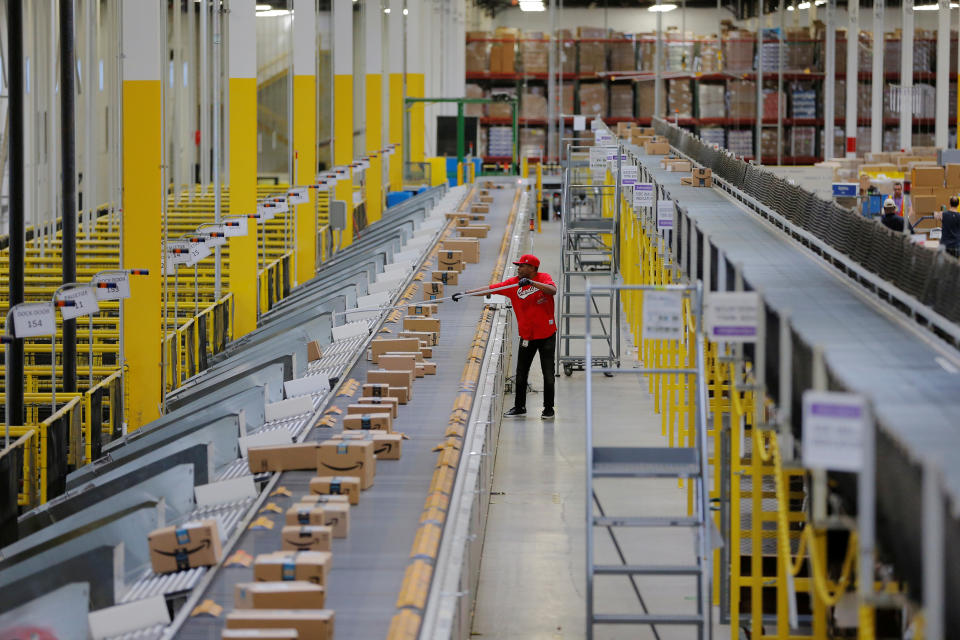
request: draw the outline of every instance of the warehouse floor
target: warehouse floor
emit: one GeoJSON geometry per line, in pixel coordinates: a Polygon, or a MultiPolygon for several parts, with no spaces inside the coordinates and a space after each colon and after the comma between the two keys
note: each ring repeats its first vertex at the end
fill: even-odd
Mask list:
{"type": "MultiPolygon", "coordinates": [[[[540,418],[541,394],[528,394],[526,419],[505,418],[500,434],[473,627],[474,637],[501,640],[548,640],[585,637],[585,373],[556,379],[556,420],[543,422],[540,418]]],[[[594,378],[594,430],[598,445],[662,446],[666,443],[646,385],[640,377],[622,373],[612,378],[594,378]]],[[[687,492],[674,480],[600,480],[596,491],[609,515],[685,514],[687,492]]],[[[674,529],[617,530],[618,539],[629,562],[680,563],[693,561],[693,538],[690,531],[674,529]]],[[[650,613],[694,613],[696,588],[692,578],[638,577],[637,584],[650,613]]],[[[636,596],[626,577],[599,578],[594,596],[598,613],[642,613],[636,596]]],[[[530,234],[528,249],[542,259],[542,269],[559,282],[560,223],[544,223],[541,234],[530,234]]],[[[649,627],[597,627],[595,638],[637,639],[656,638],[649,627]]],[[[620,563],[606,530],[596,529],[596,563],[620,563]]],[[[660,627],[656,628],[661,640],[696,637],[692,627],[660,627]]],[[[636,365],[636,352],[627,340],[622,355],[624,368],[636,365]]],[[[539,362],[534,361],[529,382],[538,391],[543,390],[539,362]]],[[[717,624],[716,637],[723,637],[717,624]]]]}

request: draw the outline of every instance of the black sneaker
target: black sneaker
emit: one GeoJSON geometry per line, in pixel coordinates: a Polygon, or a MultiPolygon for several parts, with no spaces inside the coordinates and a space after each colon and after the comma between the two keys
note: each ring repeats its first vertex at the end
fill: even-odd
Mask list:
{"type": "Polygon", "coordinates": [[[553,419],[555,416],[555,412],[553,408],[545,408],[542,413],[541,416],[542,419],[553,419]]]}
{"type": "Polygon", "coordinates": [[[505,412],[504,417],[514,417],[523,416],[527,414],[525,408],[521,408],[513,407],[509,411],[505,412]]]}

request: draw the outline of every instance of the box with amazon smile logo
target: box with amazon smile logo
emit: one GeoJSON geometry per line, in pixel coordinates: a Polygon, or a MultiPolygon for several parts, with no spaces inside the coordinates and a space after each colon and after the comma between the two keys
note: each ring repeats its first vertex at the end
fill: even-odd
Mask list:
{"type": "Polygon", "coordinates": [[[318,475],[332,475],[354,477],[358,479],[362,490],[367,489],[373,485],[376,468],[375,450],[374,443],[370,441],[344,440],[328,440],[321,443],[318,449],[317,460],[318,475]]]}
{"type": "Polygon", "coordinates": [[[153,531],[148,536],[148,543],[152,567],[155,573],[168,573],[203,566],[214,566],[220,559],[222,551],[220,538],[216,520],[208,520],[189,522],[183,524],[161,528],[153,531]]]}

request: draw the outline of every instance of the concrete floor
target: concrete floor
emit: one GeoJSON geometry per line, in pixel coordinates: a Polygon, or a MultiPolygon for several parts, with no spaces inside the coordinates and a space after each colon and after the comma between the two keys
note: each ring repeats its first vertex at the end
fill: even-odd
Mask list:
{"type": "MultiPolygon", "coordinates": [[[[523,419],[506,419],[501,429],[472,635],[484,639],[543,640],[585,638],[585,373],[557,378],[556,420],[543,422],[539,419],[541,400],[537,392],[527,396],[528,415],[523,419]]],[[[597,445],[663,446],[666,442],[645,383],[639,376],[621,374],[609,379],[598,375],[594,380],[594,431],[597,445]]],[[[598,480],[597,493],[608,515],[685,515],[687,492],[672,480],[598,480]]],[[[691,564],[694,560],[694,537],[690,530],[676,529],[616,530],[628,563],[691,564]]],[[[691,577],[638,577],[638,586],[650,613],[693,613],[695,608],[696,583],[691,577]]],[[[622,577],[602,577],[596,583],[595,602],[598,613],[642,613],[629,579],[622,577]]],[[[541,270],[551,274],[559,284],[560,223],[551,222],[527,239],[527,249],[542,258],[541,270]]],[[[648,626],[598,626],[595,638],[639,639],[656,638],[648,626]]],[[[606,530],[595,530],[596,563],[621,563],[606,530]]],[[[693,627],[657,627],[662,640],[697,637],[693,627]]],[[[636,366],[636,352],[627,341],[622,351],[623,367],[636,366]]],[[[530,383],[537,391],[543,388],[538,362],[531,369],[530,383]]],[[[715,638],[729,637],[729,631],[716,626],[715,638]]]]}

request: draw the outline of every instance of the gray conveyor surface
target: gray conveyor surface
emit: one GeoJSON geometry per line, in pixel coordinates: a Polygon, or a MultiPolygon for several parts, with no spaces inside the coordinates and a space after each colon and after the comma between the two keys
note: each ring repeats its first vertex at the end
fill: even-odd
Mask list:
{"type": "MultiPolygon", "coordinates": [[[[822,346],[828,366],[846,388],[868,396],[878,417],[913,457],[937,461],[945,473],[945,480],[956,508],[960,507],[960,466],[947,463],[954,452],[960,450],[960,374],[941,365],[951,348],[934,346],[854,292],[854,287],[813,255],[715,189],[680,186],[681,174],[659,168],[660,157],[639,155],[639,161],[709,238],[731,264],[741,264],[743,277],[752,289],[761,291],[767,305],[779,313],[788,312],[792,327],[807,344],[822,346]]],[[[957,362],[955,352],[947,360],[957,362]]]]}
{"type": "MultiPolygon", "coordinates": [[[[335,611],[335,640],[368,640],[386,637],[421,514],[437,456],[432,447],[442,441],[482,307],[480,298],[469,298],[458,303],[447,302],[440,305],[441,334],[431,360],[437,363],[437,374],[417,379],[410,403],[401,406],[393,428],[410,436],[404,443],[401,461],[378,461],[375,485],[361,495],[359,504],[351,508],[350,537],[333,541],[333,559],[325,606],[335,611]]],[[[486,221],[492,228],[487,238],[480,240],[480,264],[468,264],[457,286],[447,285],[445,293],[485,286],[490,280],[516,189],[493,190],[494,202],[486,221]]],[[[252,568],[221,568],[201,599],[210,598],[226,609],[220,617],[190,617],[175,637],[193,640],[219,640],[227,613],[233,609],[235,583],[252,580],[252,568]]],[[[253,555],[279,550],[283,514],[266,513],[277,523],[273,531],[247,530],[231,553],[241,549],[253,555]]],[[[292,497],[275,496],[268,499],[285,511],[298,497],[309,493],[310,471],[284,472],[277,484],[291,491],[292,497]]],[[[362,357],[345,377],[364,383],[367,370],[378,367],[362,357]]],[[[333,429],[318,427],[306,439],[319,441],[342,429],[340,423],[333,429]]],[[[343,409],[361,395],[359,390],[352,398],[338,397],[330,404],[343,409]]],[[[394,335],[402,330],[399,322],[385,325],[394,335]]],[[[435,264],[427,264],[427,279],[435,264]]],[[[422,300],[422,288],[413,300],[422,300]]]]}

